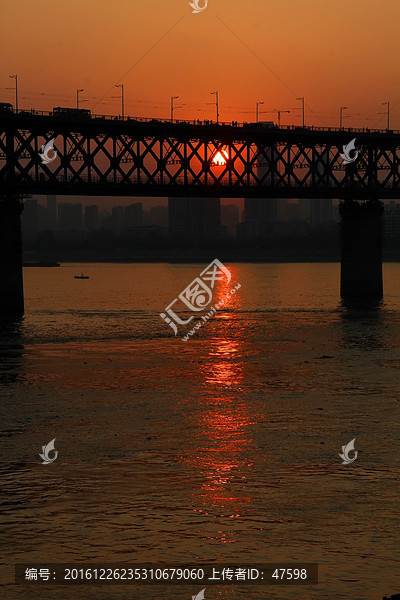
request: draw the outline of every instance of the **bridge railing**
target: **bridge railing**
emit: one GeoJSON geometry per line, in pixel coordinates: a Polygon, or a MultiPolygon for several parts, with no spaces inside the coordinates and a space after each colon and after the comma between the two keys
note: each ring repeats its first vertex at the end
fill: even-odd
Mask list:
{"type": "MultiPolygon", "coordinates": [[[[247,127],[265,129],[294,130],[301,132],[306,131],[341,132],[350,133],[359,133],[400,134],[400,130],[383,129],[365,128],[367,127],[358,128],[350,127],[346,128],[313,126],[285,125],[273,125],[253,122],[221,121],[217,122],[212,120],[188,119],[174,119],[172,123],[177,125],[206,126],[243,128],[247,127]]],[[[17,111],[13,108],[13,114],[23,116],[41,116],[50,117],[57,116],[57,118],[72,122],[83,122],[89,119],[97,121],[116,121],[171,125],[171,119],[157,119],[157,118],[108,115],[98,114],[93,113],[90,117],[86,116],[77,116],[72,114],[68,116],[54,115],[52,111],[40,111],[32,108],[30,109],[21,109],[17,111]]]]}
{"type": "MultiPolygon", "coordinates": [[[[130,175],[124,176],[119,174],[109,173],[108,175],[100,176],[94,173],[90,175],[82,174],[73,175],[60,173],[52,173],[50,176],[44,173],[40,173],[38,180],[35,176],[30,177],[25,174],[15,178],[14,183],[28,183],[32,181],[39,183],[51,183],[55,181],[65,184],[77,185],[88,184],[88,186],[99,184],[100,185],[126,185],[130,186],[135,185],[141,185],[148,186],[150,180],[144,175],[140,177],[130,175]]],[[[208,187],[212,186],[233,187],[243,187],[244,181],[239,178],[231,178],[227,176],[216,179],[207,174],[207,180],[204,173],[199,178],[179,176],[168,178],[159,174],[151,177],[151,182],[152,186],[159,185],[167,188],[177,186],[208,187]]],[[[291,182],[286,180],[271,183],[245,182],[246,187],[264,189],[285,189],[292,187],[297,189],[299,185],[298,181],[291,182]]],[[[306,187],[323,190],[328,188],[339,189],[342,182],[344,186],[352,185],[344,179],[340,181],[325,182],[317,183],[310,178],[301,182],[301,187],[306,187]]]]}

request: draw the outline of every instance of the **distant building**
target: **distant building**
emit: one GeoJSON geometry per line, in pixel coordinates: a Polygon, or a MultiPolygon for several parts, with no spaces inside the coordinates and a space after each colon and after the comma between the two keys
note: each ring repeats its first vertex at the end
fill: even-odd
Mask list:
{"type": "Polygon", "coordinates": [[[167,235],[167,228],[162,228],[156,225],[144,225],[146,226],[135,227],[127,229],[121,234],[122,237],[128,239],[143,239],[141,240],[167,235]]]}
{"type": "Polygon", "coordinates": [[[35,198],[29,198],[25,203],[21,218],[22,227],[23,231],[37,232],[39,227],[39,209],[38,200],[35,198]]]}
{"type": "Polygon", "coordinates": [[[100,214],[100,227],[105,230],[112,230],[113,228],[113,218],[111,214],[104,210],[102,210],[100,214]]]}
{"type": "Polygon", "coordinates": [[[58,231],[82,231],[83,218],[82,209],[82,203],[60,203],[58,206],[58,231]]]}
{"type": "Polygon", "coordinates": [[[221,220],[222,224],[226,227],[229,235],[234,237],[236,234],[236,229],[239,222],[239,208],[235,205],[221,205],[221,220]]]}
{"type": "Polygon", "coordinates": [[[44,228],[54,231],[57,229],[57,199],[56,195],[47,195],[46,204],[46,227],[44,228]]]}
{"type": "Polygon", "coordinates": [[[99,229],[99,210],[97,205],[90,205],[85,207],[85,231],[94,231],[99,229]]]}
{"type": "Polygon", "coordinates": [[[143,211],[143,224],[146,226],[150,226],[155,225],[162,228],[168,228],[168,208],[165,206],[160,205],[160,206],[151,207],[148,211],[143,211]]]}
{"type": "Polygon", "coordinates": [[[254,236],[261,236],[266,234],[271,230],[271,225],[278,220],[278,200],[273,198],[244,198],[244,221],[253,224],[252,228],[254,232],[254,236]]]}
{"type": "Polygon", "coordinates": [[[112,215],[112,228],[115,229],[122,229],[124,226],[125,207],[121,206],[117,206],[112,208],[111,217],[112,215]]]}
{"type": "Polygon", "coordinates": [[[286,237],[286,236],[293,237],[303,236],[307,235],[310,231],[310,227],[309,223],[304,220],[293,219],[286,221],[281,221],[275,224],[273,228],[273,234],[286,237]]]}
{"type": "Polygon", "coordinates": [[[236,236],[240,239],[249,239],[261,236],[260,235],[260,230],[259,225],[256,221],[250,220],[243,220],[242,222],[238,223],[236,231],[236,236]]]}
{"type": "Polygon", "coordinates": [[[332,198],[325,198],[321,199],[310,199],[310,222],[313,226],[331,222],[333,221],[333,213],[332,198]]]}
{"type": "Polygon", "coordinates": [[[179,235],[191,240],[196,240],[205,238],[216,239],[220,237],[221,229],[221,223],[220,198],[196,198],[169,198],[168,203],[169,235],[174,236],[179,235]]]}
{"type": "Polygon", "coordinates": [[[142,203],[135,203],[125,207],[124,216],[124,228],[132,228],[141,227],[143,224],[143,212],[142,203]]]}
{"type": "Polygon", "coordinates": [[[189,227],[188,206],[188,198],[168,198],[168,218],[169,234],[172,236],[178,234],[187,236],[189,227]]]}

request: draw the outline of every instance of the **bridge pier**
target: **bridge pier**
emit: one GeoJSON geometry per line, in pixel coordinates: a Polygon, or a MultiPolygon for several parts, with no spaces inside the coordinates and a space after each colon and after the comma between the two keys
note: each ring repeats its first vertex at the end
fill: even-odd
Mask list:
{"type": "Polygon", "coordinates": [[[382,225],[383,203],[377,200],[370,200],[362,203],[351,200],[345,200],[340,204],[341,224],[341,297],[346,300],[357,299],[380,300],[383,296],[382,259],[382,225]]]}
{"type": "Polygon", "coordinates": [[[0,197],[0,314],[22,314],[24,310],[23,280],[22,269],[21,223],[21,214],[23,209],[23,205],[19,197],[10,196],[0,197]]]}

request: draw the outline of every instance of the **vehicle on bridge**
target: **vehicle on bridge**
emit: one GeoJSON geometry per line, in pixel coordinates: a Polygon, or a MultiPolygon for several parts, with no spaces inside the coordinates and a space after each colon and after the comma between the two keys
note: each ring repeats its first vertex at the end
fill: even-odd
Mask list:
{"type": "Polygon", "coordinates": [[[245,124],[248,126],[255,127],[272,128],[276,128],[276,126],[274,122],[272,121],[260,121],[256,122],[253,122],[245,124]]]}
{"type": "Polygon", "coordinates": [[[13,114],[14,110],[13,105],[10,103],[0,102],[0,114],[4,114],[4,113],[8,114],[9,113],[13,114]]]}
{"type": "Polygon", "coordinates": [[[35,109],[31,108],[30,110],[25,110],[19,111],[18,116],[27,116],[31,117],[32,116],[36,116],[39,114],[35,109]]]}
{"type": "Polygon", "coordinates": [[[64,107],[54,107],[53,110],[53,116],[58,116],[69,119],[74,119],[91,118],[91,111],[88,109],[83,109],[64,107]]]}

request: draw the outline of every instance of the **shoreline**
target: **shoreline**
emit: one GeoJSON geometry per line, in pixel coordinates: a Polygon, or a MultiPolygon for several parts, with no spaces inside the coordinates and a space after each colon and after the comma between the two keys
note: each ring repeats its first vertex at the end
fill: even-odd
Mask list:
{"type": "MultiPolygon", "coordinates": [[[[53,262],[61,264],[42,264],[23,261],[23,268],[35,267],[48,268],[54,268],[63,263],[75,263],[79,264],[102,263],[128,264],[143,263],[189,264],[193,264],[209,262],[215,259],[214,255],[202,256],[201,255],[190,257],[172,257],[154,258],[148,257],[126,258],[111,257],[83,258],[59,258],[53,262]]],[[[341,258],[329,256],[325,257],[312,257],[308,256],[294,257],[246,257],[226,256],[219,254],[218,257],[223,263],[251,263],[255,264],[260,263],[328,263],[341,263],[341,258]]],[[[400,258],[386,257],[382,259],[382,263],[396,263],[400,262],[400,258]]]]}

